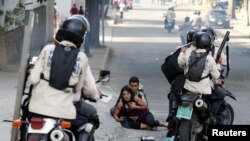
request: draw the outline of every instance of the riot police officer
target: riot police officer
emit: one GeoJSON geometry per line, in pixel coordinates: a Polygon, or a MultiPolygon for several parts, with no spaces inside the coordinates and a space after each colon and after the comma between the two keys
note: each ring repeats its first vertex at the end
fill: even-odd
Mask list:
{"type": "Polygon", "coordinates": [[[35,88],[32,93],[29,106],[29,110],[32,114],[36,114],[66,119],[76,119],[76,110],[73,101],[75,94],[79,94],[85,84],[86,79],[90,79],[92,83],[88,85],[88,89],[92,90],[89,94],[95,99],[99,99],[100,95],[96,89],[92,74],[89,66],[87,57],[83,52],[79,51],[79,49],[89,28],[89,24],[85,17],[78,15],[74,15],[65,20],[61,27],[57,32],[55,36],[55,44],[49,44],[44,47],[39,55],[38,60],[36,61],[33,69],[31,69],[30,74],[28,81],[35,86],[35,88]]]}

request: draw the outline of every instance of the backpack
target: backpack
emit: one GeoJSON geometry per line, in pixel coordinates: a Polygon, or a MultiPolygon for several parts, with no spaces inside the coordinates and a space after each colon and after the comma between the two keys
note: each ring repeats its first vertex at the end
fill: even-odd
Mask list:
{"type": "Polygon", "coordinates": [[[74,69],[75,65],[77,61],[77,57],[79,52],[79,48],[71,47],[69,46],[57,45],[54,50],[52,58],[51,68],[50,72],[49,85],[57,89],[62,90],[63,90],[68,87],[75,87],[73,86],[69,86],[69,80],[71,76],[74,69]]]}
{"type": "Polygon", "coordinates": [[[179,49],[178,49],[172,54],[166,57],[164,62],[161,66],[161,70],[170,84],[172,83],[172,82],[178,75],[183,74],[183,70],[179,67],[178,62],[178,57],[180,53],[181,49],[180,47],[179,49]]]}
{"type": "Polygon", "coordinates": [[[191,81],[198,82],[207,77],[209,76],[202,77],[202,74],[205,67],[206,61],[207,52],[200,52],[192,51],[190,56],[189,59],[189,66],[188,75],[185,77],[191,81]],[[193,63],[193,65],[190,69],[190,67],[193,63]]]}

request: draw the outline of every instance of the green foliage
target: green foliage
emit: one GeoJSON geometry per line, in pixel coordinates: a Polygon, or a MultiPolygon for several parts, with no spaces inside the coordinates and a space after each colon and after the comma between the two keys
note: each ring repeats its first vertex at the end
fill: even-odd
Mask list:
{"type": "Polygon", "coordinates": [[[24,14],[25,10],[23,5],[21,4],[17,4],[17,6],[12,10],[6,11],[5,18],[5,24],[4,22],[5,31],[9,31],[24,25],[24,14]]]}

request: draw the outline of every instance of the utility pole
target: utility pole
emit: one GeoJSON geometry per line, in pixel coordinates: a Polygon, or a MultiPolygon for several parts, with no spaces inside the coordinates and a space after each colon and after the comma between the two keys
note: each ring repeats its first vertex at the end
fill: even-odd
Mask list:
{"type": "Polygon", "coordinates": [[[105,27],[104,22],[104,0],[101,0],[101,6],[102,20],[102,46],[105,46],[105,42],[104,37],[105,36],[104,31],[104,25],[105,27]]]}
{"type": "MultiPolygon", "coordinates": [[[[29,55],[29,51],[31,40],[31,35],[33,28],[34,23],[34,19],[35,15],[33,10],[31,10],[27,13],[29,13],[28,22],[28,24],[25,28],[23,42],[22,52],[19,71],[18,85],[16,98],[15,103],[14,115],[13,119],[19,119],[20,117],[20,111],[22,99],[23,93],[23,87],[25,82],[24,82],[26,70],[27,64],[27,60],[29,55]]],[[[18,128],[16,127],[12,127],[11,136],[11,141],[17,141],[18,139],[18,128]]]]}
{"type": "Polygon", "coordinates": [[[231,19],[236,19],[235,10],[234,6],[235,8],[235,0],[228,0],[228,14],[229,14],[231,19]]]}
{"type": "Polygon", "coordinates": [[[246,25],[249,26],[249,0],[244,0],[244,8],[246,12],[246,25]]]}
{"type": "Polygon", "coordinates": [[[54,14],[54,0],[47,0],[46,9],[46,43],[51,42],[53,40],[54,30],[53,16],[54,14]]]}

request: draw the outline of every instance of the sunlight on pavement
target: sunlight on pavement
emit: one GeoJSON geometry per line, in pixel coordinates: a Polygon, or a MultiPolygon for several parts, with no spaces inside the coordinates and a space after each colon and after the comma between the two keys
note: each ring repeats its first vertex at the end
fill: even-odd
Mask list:
{"type": "Polygon", "coordinates": [[[168,38],[164,37],[113,37],[112,40],[112,42],[126,42],[133,43],[131,42],[136,43],[173,43],[180,42],[180,38],[178,37],[166,37],[168,38]]]}

